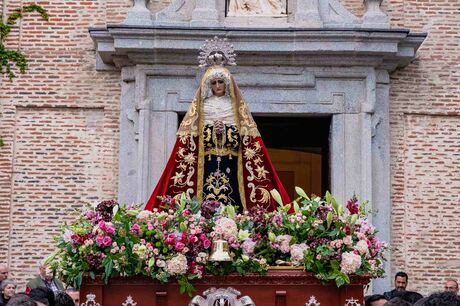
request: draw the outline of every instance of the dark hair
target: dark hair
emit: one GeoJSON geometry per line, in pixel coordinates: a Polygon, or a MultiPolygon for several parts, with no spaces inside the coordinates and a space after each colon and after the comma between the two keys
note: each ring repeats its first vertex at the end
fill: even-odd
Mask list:
{"type": "Polygon", "coordinates": [[[75,306],[75,304],[72,298],[65,292],[59,292],[56,296],[55,306],[75,306]]]}
{"type": "Polygon", "coordinates": [[[51,306],[55,306],[55,298],[54,294],[52,290],[46,287],[39,287],[31,289],[31,290],[29,294],[30,297],[34,300],[45,304],[51,306]]]}
{"type": "Polygon", "coordinates": [[[412,304],[423,298],[424,297],[420,294],[416,292],[410,291],[396,291],[394,295],[394,297],[397,297],[402,299],[412,304]]]}
{"type": "Polygon", "coordinates": [[[379,294],[376,294],[372,295],[365,297],[365,306],[371,306],[371,303],[381,300],[387,300],[384,295],[379,294]]]}
{"type": "Polygon", "coordinates": [[[406,301],[401,298],[397,297],[393,298],[391,300],[384,304],[384,306],[411,306],[412,304],[410,302],[406,301]]]}
{"type": "Polygon", "coordinates": [[[36,302],[24,293],[18,293],[10,299],[6,305],[9,306],[37,306],[36,302]]]}
{"type": "Polygon", "coordinates": [[[451,292],[441,292],[437,293],[434,293],[429,296],[426,300],[423,305],[426,306],[460,306],[460,299],[455,293],[451,292]]]}
{"type": "Polygon", "coordinates": [[[396,273],[395,276],[395,281],[397,277],[403,277],[407,280],[405,281],[408,281],[408,275],[404,272],[400,271],[396,273]]]}

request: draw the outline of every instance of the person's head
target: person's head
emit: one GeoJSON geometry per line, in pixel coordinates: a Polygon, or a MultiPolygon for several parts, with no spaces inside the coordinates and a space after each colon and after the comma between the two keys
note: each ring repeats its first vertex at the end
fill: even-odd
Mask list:
{"type": "Polygon", "coordinates": [[[387,300],[383,295],[379,294],[375,294],[370,296],[365,299],[365,306],[383,306],[387,301],[387,300]]]}
{"type": "Polygon", "coordinates": [[[387,306],[411,306],[412,304],[398,297],[394,297],[396,298],[393,298],[389,301],[382,305],[387,306]]]}
{"type": "Polygon", "coordinates": [[[7,306],[37,306],[37,303],[31,298],[27,295],[23,293],[18,293],[20,294],[17,294],[8,301],[7,306]]]}
{"type": "Polygon", "coordinates": [[[429,296],[425,301],[423,305],[426,306],[460,306],[460,300],[459,296],[452,292],[442,292],[438,293],[434,293],[429,296]]]}
{"type": "Polygon", "coordinates": [[[225,68],[221,67],[213,67],[208,69],[207,73],[205,75],[204,83],[204,87],[202,87],[202,99],[208,98],[214,95],[217,96],[230,95],[230,85],[231,79],[229,71],[225,68]]]}
{"type": "Polygon", "coordinates": [[[4,263],[0,263],[0,282],[1,282],[6,279],[8,278],[8,274],[9,270],[7,265],[4,263]]]}
{"type": "Polygon", "coordinates": [[[454,279],[447,279],[445,283],[445,287],[444,288],[446,292],[452,292],[456,294],[460,293],[459,292],[459,287],[458,282],[454,279]]]}
{"type": "Polygon", "coordinates": [[[14,296],[16,288],[17,285],[15,281],[11,279],[7,279],[3,281],[2,282],[0,288],[1,291],[4,297],[8,298],[8,299],[14,296]]]}
{"type": "Polygon", "coordinates": [[[43,263],[41,263],[39,267],[39,270],[41,277],[48,281],[50,281],[54,278],[54,274],[50,266],[43,263]]]}
{"type": "Polygon", "coordinates": [[[404,272],[399,272],[397,273],[396,273],[394,282],[395,284],[395,289],[398,291],[405,291],[408,283],[408,275],[404,272]]]}
{"type": "Polygon", "coordinates": [[[79,306],[80,302],[80,292],[74,288],[69,288],[67,289],[66,290],[67,294],[73,299],[75,306],[79,306]]]}
{"type": "Polygon", "coordinates": [[[44,304],[48,306],[55,306],[55,298],[54,294],[52,290],[46,287],[39,287],[31,289],[29,296],[35,301],[44,304]]]}
{"type": "Polygon", "coordinates": [[[55,301],[55,305],[58,306],[75,306],[75,304],[72,298],[65,292],[60,291],[56,296],[55,301]]]}
{"type": "Polygon", "coordinates": [[[402,299],[412,304],[423,298],[424,297],[420,294],[416,292],[410,291],[397,291],[395,295],[392,297],[397,297],[402,299]]]}
{"type": "Polygon", "coordinates": [[[224,95],[225,93],[225,83],[223,79],[221,78],[216,78],[212,79],[210,84],[211,84],[212,91],[215,96],[220,97],[224,95]]]}

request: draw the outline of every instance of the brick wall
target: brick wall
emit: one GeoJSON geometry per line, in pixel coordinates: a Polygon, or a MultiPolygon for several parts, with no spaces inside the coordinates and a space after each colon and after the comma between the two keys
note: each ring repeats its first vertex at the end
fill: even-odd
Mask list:
{"type": "MultiPolygon", "coordinates": [[[[58,231],[57,226],[63,219],[71,218],[71,210],[81,206],[83,202],[115,197],[117,193],[117,172],[118,124],[120,93],[120,72],[95,72],[94,46],[88,34],[88,27],[122,22],[133,0],[75,1],[50,0],[37,2],[47,8],[50,14],[50,22],[44,22],[33,14],[28,15],[13,29],[7,47],[22,49],[30,59],[28,72],[11,83],[5,79],[1,80],[0,103],[0,133],[6,144],[0,151],[0,261],[9,261],[13,275],[22,283],[36,271],[36,260],[52,251],[51,237],[58,231]]],[[[414,31],[427,31],[429,35],[413,64],[392,74],[390,117],[391,121],[392,213],[393,272],[404,269],[411,276],[409,288],[426,293],[440,288],[445,277],[460,277],[460,236],[456,234],[460,229],[459,213],[460,175],[459,153],[460,107],[460,21],[458,17],[458,1],[390,0],[382,4],[390,17],[392,26],[409,28],[414,31]]],[[[359,17],[364,13],[362,0],[343,0],[344,5],[359,17]]],[[[4,14],[27,2],[19,0],[4,0],[4,14]]],[[[165,7],[169,0],[149,1],[149,8],[156,10],[165,7]]]]}
{"type": "MultiPolygon", "coordinates": [[[[404,269],[410,275],[409,288],[425,293],[443,289],[443,282],[446,277],[460,278],[460,237],[457,233],[460,229],[460,158],[460,136],[459,132],[460,114],[460,21],[458,15],[459,1],[395,1],[395,7],[389,12],[393,26],[410,28],[411,30],[428,32],[428,37],[420,49],[417,58],[411,65],[392,74],[391,79],[392,84],[390,102],[392,189],[392,242],[395,249],[393,256],[393,272],[404,269]]],[[[393,7],[393,1],[389,1],[388,8],[393,7]]]]}
{"type": "MultiPolygon", "coordinates": [[[[1,80],[0,136],[4,138],[5,146],[0,149],[0,261],[9,261],[12,276],[17,279],[22,287],[27,279],[37,273],[37,261],[53,252],[52,236],[56,234],[62,221],[70,219],[73,210],[82,206],[84,202],[110,198],[117,196],[118,142],[119,135],[118,126],[120,95],[120,72],[96,72],[94,46],[88,34],[88,27],[122,21],[130,1],[36,1],[48,10],[50,17],[49,22],[42,21],[36,14],[26,14],[13,30],[7,43],[8,48],[19,48],[29,57],[29,68],[26,75],[21,75],[11,83],[6,79],[1,80]]],[[[4,0],[5,15],[13,9],[27,3],[23,1],[4,0]]]]}

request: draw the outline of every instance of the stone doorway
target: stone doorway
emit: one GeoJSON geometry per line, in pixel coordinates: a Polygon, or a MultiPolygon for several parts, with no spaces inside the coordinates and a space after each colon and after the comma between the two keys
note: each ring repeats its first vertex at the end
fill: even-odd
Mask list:
{"type": "Polygon", "coordinates": [[[255,116],[258,127],[276,170],[291,199],[295,198],[294,186],[299,186],[303,188],[308,195],[323,195],[325,191],[330,190],[330,160],[329,156],[330,148],[330,143],[329,138],[331,121],[331,117],[273,117],[255,116]]]}

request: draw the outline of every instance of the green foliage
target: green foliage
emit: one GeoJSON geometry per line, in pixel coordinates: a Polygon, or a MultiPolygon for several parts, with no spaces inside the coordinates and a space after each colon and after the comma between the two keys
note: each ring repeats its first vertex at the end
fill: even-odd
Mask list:
{"type": "MultiPolygon", "coordinates": [[[[333,282],[339,287],[350,282],[349,275],[364,275],[377,278],[385,273],[382,266],[386,244],[377,239],[375,229],[367,218],[365,204],[361,207],[356,199],[349,200],[346,206],[340,205],[329,192],[324,200],[318,197],[309,198],[302,189],[297,188],[298,196],[291,205],[281,206],[270,213],[260,206],[243,213],[237,213],[234,207],[208,201],[201,203],[195,199],[188,199],[183,195],[175,198],[165,197],[169,210],[146,212],[137,205],[123,206],[111,201],[104,201],[95,206],[84,208],[76,220],[69,225],[64,225],[62,235],[56,237],[58,249],[48,260],[66,283],[77,287],[81,285],[84,273],[94,279],[99,274],[106,284],[111,277],[143,275],[164,283],[176,280],[182,293],[193,294],[192,281],[206,274],[218,275],[256,273],[264,274],[272,266],[289,266],[304,269],[326,283],[333,282]],[[212,255],[211,243],[217,239],[226,240],[231,261],[211,261],[212,255]]],[[[277,192],[271,192],[281,202],[277,192]]]]}
{"type": "Polygon", "coordinates": [[[31,12],[37,12],[44,20],[48,21],[48,15],[46,10],[39,5],[35,4],[30,4],[16,9],[10,14],[5,24],[0,16],[0,74],[5,75],[12,81],[14,77],[16,77],[12,69],[13,63],[15,63],[21,73],[25,73],[27,66],[27,60],[24,54],[19,51],[6,48],[4,43],[7,37],[11,30],[11,27],[15,24],[18,19],[22,18],[24,13],[31,12]]]}

